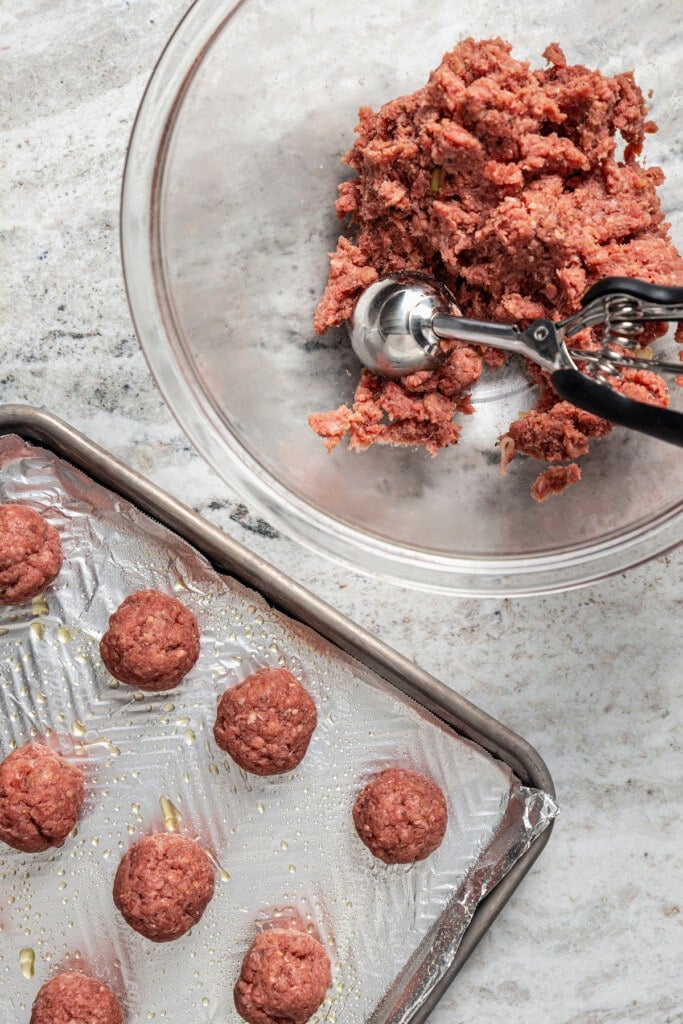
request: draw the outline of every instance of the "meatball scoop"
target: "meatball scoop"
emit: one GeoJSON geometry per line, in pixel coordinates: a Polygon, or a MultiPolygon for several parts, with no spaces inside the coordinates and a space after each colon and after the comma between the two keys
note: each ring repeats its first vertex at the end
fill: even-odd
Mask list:
{"type": "Polygon", "coordinates": [[[239,979],[234,986],[234,1000],[237,1011],[248,1024],[305,1024],[320,1006],[331,983],[331,970],[329,957],[320,942],[306,933],[291,929],[269,929],[259,935],[250,948],[243,962],[239,979]]]}
{"type": "Polygon", "coordinates": [[[354,824],[359,837],[375,856],[387,864],[408,863],[424,859],[437,849],[442,841],[446,830],[448,814],[445,798],[435,783],[422,774],[399,768],[390,768],[383,771],[368,783],[357,797],[353,809],[354,824]]]}
{"type": "Polygon", "coordinates": [[[80,972],[70,971],[59,974],[42,985],[34,1002],[29,1024],[123,1024],[123,1014],[121,1006],[114,994],[104,983],[80,972]]]}
{"type": "Polygon", "coordinates": [[[61,544],[57,531],[37,512],[29,507],[18,504],[0,505],[0,605],[21,604],[43,592],[59,573],[63,559],[61,544]]]}
{"type": "Polygon", "coordinates": [[[0,839],[15,849],[28,853],[40,852],[61,845],[76,823],[84,801],[84,783],[82,771],[42,743],[31,742],[12,752],[0,765],[0,839]]]}
{"type": "Polygon", "coordinates": [[[195,615],[178,600],[154,590],[143,590],[128,596],[109,620],[109,628],[100,641],[100,653],[105,666],[114,678],[128,685],[147,691],[162,691],[176,686],[194,666],[199,654],[199,631],[195,615]]]}
{"type": "Polygon", "coordinates": [[[317,722],[316,707],[311,697],[291,673],[283,669],[262,669],[252,674],[240,684],[226,690],[219,702],[214,730],[214,737],[219,747],[229,753],[236,763],[246,771],[262,776],[281,774],[295,768],[304,757],[317,722]]]}
{"type": "Polygon", "coordinates": [[[191,838],[173,833],[159,833],[141,839],[132,845],[121,860],[115,877],[113,895],[115,905],[131,928],[152,941],[160,943],[178,939],[199,921],[214,893],[215,878],[212,864],[202,847],[191,838]]]}

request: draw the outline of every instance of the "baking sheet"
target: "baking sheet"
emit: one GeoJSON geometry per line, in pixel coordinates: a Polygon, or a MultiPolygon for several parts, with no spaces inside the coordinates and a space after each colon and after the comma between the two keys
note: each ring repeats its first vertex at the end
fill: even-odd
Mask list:
{"type": "Polygon", "coordinates": [[[78,829],[61,850],[29,857],[2,847],[0,865],[2,886],[0,1004],[12,1007],[16,1021],[22,1020],[39,986],[52,973],[79,958],[123,997],[132,1024],[146,1020],[238,1021],[230,993],[245,951],[260,924],[295,915],[326,944],[333,963],[333,987],[317,1019],[346,1022],[407,1020],[449,964],[476,903],[550,821],[557,808],[547,795],[521,787],[505,766],[454,733],[370,671],[315,634],[271,609],[253,592],[222,576],[180,539],[55,456],[12,436],[0,439],[0,501],[24,501],[45,514],[60,532],[66,561],[57,583],[31,605],[0,611],[0,754],[50,730],[63,751],[87,766],[87,800],[78,829]],[[180,829],[198,838],[215,856],[219,878],[215,898],[193,933],[167,946],[155,946],[130,930],[115,912],[110,893],[119,856],[137,836],[164,827],[162,797],[180,812],[180,829]],[[265,780],[245,775],[214,745],[211,733],[216,703],[223,689],[261,665],[285,665],[306,685],[316,702],[320,720],[304,763],[287,776],[265,780]],[[129,592],[151,586],[176,594],[197,614],[203,638],[199,663],[181,687],[164,695],[141,694],[114,684],[99,661],[98,642],[110,613],[129,592]],[[429,773],[447,794],[450,824],[441,850],[420,865],[387,867],[374,860],[354,834],[349,813],[357,790],[377,769],[397,763],[429,773]],[[20,971],[20,950],[35,950],[35,977],[26,979],[20,971]]]}

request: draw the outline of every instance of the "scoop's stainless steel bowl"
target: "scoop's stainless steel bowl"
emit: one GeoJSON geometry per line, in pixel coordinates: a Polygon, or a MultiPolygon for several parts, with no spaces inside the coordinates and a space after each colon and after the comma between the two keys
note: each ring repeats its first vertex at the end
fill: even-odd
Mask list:
{"type": "Polygon", "coordinates": [[[434,314],[448,309],[440,289],[426,282],[396,280],[389,278],[373,283],[361,295],[354,309],[350,325],[350,339],[352,347],[363,366],[389,378],[399,378],[414,372],[435,368],[439,361],[439,340],[429,326],[434,314]]]}

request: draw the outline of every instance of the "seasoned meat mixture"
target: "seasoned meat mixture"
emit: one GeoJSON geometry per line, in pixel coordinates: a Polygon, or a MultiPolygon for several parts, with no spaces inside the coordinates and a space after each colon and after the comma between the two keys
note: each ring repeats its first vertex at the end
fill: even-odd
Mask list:
{"type": "Polygon", "coordinates": [[[189,837],[167,832],[147,836],[134,843],[122,858],[115,877],[113,894],[115,905],[131,928],[152,941],[160,943],[174,940],[182,936],[199,921],[214,893],[214,870],[208,856],[199,844],[189,837]]]}
{"type": "Polygon", "coordinates": [[[34,1002],[29,1024],[123,1024],[124,1019],[121,1005],[111,990],[99,980],[76,971],[67,971],[52,978],[41,987],[34,1002]]]}
{"type": "Polygon", "coordinates": [[[130,595],[110,617],[109,628],[100,641],[100,653],[105,666],[115,679],[145,691],[159,691],[175,687],[193,667],[199,655],[199,630],[195,616],[178,600],[154,590],[143,590],[130,595]]]}
{"type": "Polygon", "coordinates": [[[29,853],[41,852],[51,847],[60,846],[75,826],[84,801],[84,782],[81,770],[41,743],[31,742],[12,752],[0,765],[0,840],[18,850],[29,853]]]}
{"type": "Polygon", "coordinates": [[[368,783],[357,797],[353,809],[353,821],[359,837],[376,857],[388,864],[409,863],[426,858],[440,846],[446,831],[448,816],[445,798],[434,782],[422,774],[399,768],[390,768],[383,771],[368,783]]]}
{"type": "Polygon", "coordinates": [[[61,545],[58,533],[39,513],[29,507],[16,504],[0,505],[0,605],[22,604],[41,593],[58,576],[63,560],[61,545]]]}
{"type": "Polygon", "coordinates": [[[214,730],[215,740],[244,770],[262,776],[279,774],[290,771],[297,766],[304,757],[317,722],[316,707],[311,697],[291,673],[284,669],[262,669],[252,674],[240,684],[226,690],[219,702],[214,730]]]}
{"type": "MultiPolygon", "coordinates": [[[[385,104],[378,112],[361,107],[355,145],[343,159],[357,174],[340,185],[337,214],[349,220],[349,237],[341,237],[331,259],[329,279],[314,319],[319,334],[348,320],[362,290],[379,278],[400,271],[425,273],[447,285],[462,315],[524,325],[539,316],[559,320],[578,308],[585,289],[609,274],[631,276],[665,284],[683,284],[683,262],[671,241],[656,189],[663,181],[662,170],[638,162],[645,135],[656,130],[631,72],[609,77],[580,65],[568,66],[560,46],[552,43],[543,54],[549,66],[539,71],[511,56],[511,46],[500,38],[476,42],[470,37],[450,51],[422,89],[385,104]]],[[[439,369],[388,382],[363,369],[352,407],[310,415],[309,422],[331,450],[347,436],[351,448],[360,451],[375,443],[424,446],[431,454],[458,440],[460,429],[453,414],[472,412],[469,391],[481,372],[482,361],[494,367],[503,365],[505,353],[449,341],[443,344],[446,360],[439,369]]],[[[525,420],[513,424],[500,443],[506,465],[518,453],[546,462],[575,459],[588,451],[590,441],[611,431],[609,422],[582,415],[555,394],[544,371],[528,367],[541,389],[536,410],[525,420]]],[[[667,385],[651,372],[626,370],[619,389],[630,398],[668,405],[667,385]]],[[[598,332],[585,331],[571,342],[580,348],[596,348],[598,332]]],[[[664,330],[654,324],[642,337],[644,343],[664,330]]],[[[564,473],[565,485],[579,479],[576,473],[564,473]]]]}
{"type": "Polygon", "coordinates": [[[267,929],[258,936],[249,950],[242,965],[240,976],[234,988],[234,1000],[237,1011],[248,1024],[305,1024],[320,1006],[331,983],[331,968],[329,958],[321,943],[307,933],[291,929],[267,929]]]}

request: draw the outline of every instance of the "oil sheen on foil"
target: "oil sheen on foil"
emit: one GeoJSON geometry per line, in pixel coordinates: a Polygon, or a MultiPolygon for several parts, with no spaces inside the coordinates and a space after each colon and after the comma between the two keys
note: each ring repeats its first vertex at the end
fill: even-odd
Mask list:
{"type": "Polygon", "coordinates": [[[36,736],[45,737],[86,770],[86,802],[79,824],[61,849],[31,856],[0,846],[0,1024],[27,1022],[38,987],[65,966],[90,971],[112,986],[123,1002],[129,1024],[154,1020],[177,1024],[237,1024],[232,992],[243,956],[260,927],[294,918],[324,943],[333,964],[333,984],[313,1023],[351,1024],[407,1021],[449,964],[476,905],[556,813],[547,795],[523,788],[505,765],[457,735],[369,670],[314,633],[270,608],[262,597],[216,571],[185,542],[51,453],[11,436],[0,438],[0,502],[24,502],[44,514],[60,533],[65,559],[60,576],[46,594],[21,607],[0,609],[0,757],[36,736]],[[197,839],[212,855],[217,875],[216,895],[196,928],[175,943],[155,945],[132,931],[114,909],[111,887],[120,857],[136,838],[162,829],[176,829],[197,839]],[[287,666],[310,692],[318,708],[318,725],[303,763],[291,774],[261,779],[244,773],[214,744],[212,729],[217,701],[224,690],[261,666],[287,666]],[[176,595],[198,616],[202,652],[193,671],[179,687],[166,693],[144,694],[112,680],[100,661],[98,644],[111,613],[130,592],[151,587],[176,595]],[[389,867],[375,860],[355,834],[350,813],[357,791],[375,772],[395,764],[431,775],[447,796],[450,821],[442,847],[425,862],[389,867]]]}

